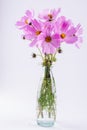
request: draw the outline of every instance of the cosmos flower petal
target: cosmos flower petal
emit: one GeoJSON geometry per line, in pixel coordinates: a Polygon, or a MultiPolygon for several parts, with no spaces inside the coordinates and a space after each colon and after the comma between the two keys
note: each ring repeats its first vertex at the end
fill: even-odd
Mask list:
{"type": "Polygon", "coordinates": [[[29,46],[32,47],[35,45],[36,45],[37,41],[36,37],[30,44],[29,46]]]}
{"type": "Polygon", "coordinates": [[[29,40],[33,39],[34,35],[33,35],[30,33],[31,34],[27,33],[29,34],[25,34],[25,39],[29,40]]]}
{"type": "Polygon", "coordinates": [[[47,15],[49,11],[49,9],[46,9],[44,10],[40,13],[39,13],[38,17],[41,19],[47,19],[49,17],[47,15]]]}
{"type": "Polygon", "coordinates": [[[56,49],[51,43],[49,46],[50,50],[50,54],[51,54],[55,53],[56,49]]]}
{"type": "Polygon", "coordinates": [[[49,54],[53,54],[54,53],[56,49],[50,44],[44,43],[44,45],[42,49],[43,53],[46,54],[44,53],[49,54]]]}
{"type": "Polygon", "coordinates": [[[60,42],[58,40],[54,40],[50,43],[56,48],[58,48],[60,46],[60,42]]]}
{"type": "Polygon", "coordinates": [[[41,30],[41,23],[35,19],[31,21],[33,22],[32,23],[34,27],[38,30],[41,30]]]}
{"type": "Polygon", "coordinates": [[[76,33],[77,35],[81,35],[83,33],[83,29],[79,23],[76,27],[77,32],[76,33]]]}
{"type": "Polygon", "coordinates": [[[24,22],[18,21],[16,22],[16,26],[23,26],[24,24],[24,22]]]}
{"type": "Polygon", "coordinates": [[[71,27],[67,32],[68,35],[72,35],[76,33],[76,28],[75,27],[71,27]]]}
{"type": "Polygon", "coordinates": [[[79,48],[81,47],[83,40],[83,38],[81,37],[79,37],[77,42],[75,44],[76,47],[79,48]]]}
{"type": "Polygon", "coordinates": [[[31,17],[32,14],[30,10],[27,10],[25,14],[26,14],[26,15],[31,17]]]}
{"type": "Polygon", "coordinates": [[[72,36],[70,37],[68,37],[65,41],[66,43],[71,44],[75,43],[78,39],[78,37],[73,36],[75,37],[72,36]]]}

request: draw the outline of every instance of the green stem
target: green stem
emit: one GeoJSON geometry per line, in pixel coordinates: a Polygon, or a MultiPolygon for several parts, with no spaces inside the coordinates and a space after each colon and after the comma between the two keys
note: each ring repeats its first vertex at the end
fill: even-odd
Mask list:
{"type": "Polygon", "coordinates": [[[42,58],[43,61],[44,59],[44,58],[40,49],[37,47],[39,51],[42,58]]]}
{"type": "Polygon", "coordinates": [[[49,110],[49,106],[51,109],[51,107],[54,103],[54,94],[52,92],[52,79],[50,78],[52,78],[50,74],[50,67],[46,66],[45,65],[45,70],[44,77],[42,83],[40,94],[39,100],[39,104],[43,110],[43,108],[48,108],[49,110]]]}
{"type": "Polygon", "coordinates": [[[56,48],[56,52],[55,52],[53,57],[55,57],[58,51],[56,48]]]}

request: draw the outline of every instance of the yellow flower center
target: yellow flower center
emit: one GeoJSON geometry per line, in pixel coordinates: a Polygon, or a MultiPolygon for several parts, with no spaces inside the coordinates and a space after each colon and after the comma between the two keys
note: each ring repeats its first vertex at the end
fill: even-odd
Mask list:
{"type": "Polygon", "coordinates": [[[47,43],[51,42],[52,38],[49,36],[48,35],[45,39],[45,40],[47,43]]]}
{"type": "Polygon", "coordinates": [[[42,31],[36,31],[36,35],[39,35],[41,32],[42,31]]]}
{"type": "Polygon", "coordinates": [[[63,33],[60,35],[63,40],[66,36],[67,35],[63,33]]]}
{"type": "Polygon", "coordinates": [[[25,21],[26,24],[29,24],[29,22],[27,18],[25,21]]]}

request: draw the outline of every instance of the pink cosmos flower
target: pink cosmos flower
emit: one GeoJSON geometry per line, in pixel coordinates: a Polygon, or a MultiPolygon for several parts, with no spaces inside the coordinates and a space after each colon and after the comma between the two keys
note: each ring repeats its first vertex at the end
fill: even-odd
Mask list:
{"type": "Polygon", "coordinates": [[[42,26],[40,25],[42,25],[40,21],[38,21],[35,19],[33,20],[32,21],[32,26],[29,26],[27,32],[25,34],[25,39],[29,40],[33,40],[32,41],[30,44],[30,46],[38,45],[37,44],[39,35],[41,34],[42,30],[42,26]]]}
{"type": "Polygon", "coordinates": [[[34,15],[34,12],[29,10],[27,10],[25,14],[26,15],[22,17],[20,21],[17,21],[16,25],[20,28],[18,29],[22,29],[26,30],[29,26],[30,25],[32,25],[32,22],[31,22],[34,15]]]}
{"type": "Polygon", "coordinates": [[[62,16],[59,18],[58,19],[55,25],[55,32],[59,34],[60,36],[61,42],[66,42],[67,44],[71,44],[75,43],[78,39],[79,38],[75,35],[76,31],[76,28],[75,28],[70,20],[65,20],[67,19],[63,16],[62,16]]]}
{"type": "Polygon", "coordinates": [[[60,47],[60,42],[59,35],[57,34],[53,34],[52,29],[52,27],[49,27],[45,29],[44,32],[43,31],[39,37],[39,46],[41,47],[44,54],[46,53],[47,54],[51,54],[55,53],[56,49],[60,47]]]}
{"type": "Polygon", "coordinates": [[[59,9],[55,10],[56,9],[50,10],[49,9],[43,10],[44,11],[40,13],[38,17],[43,20],[48,21],[52,21],[56,19],[60,11],[60,7],[59,9]]]}

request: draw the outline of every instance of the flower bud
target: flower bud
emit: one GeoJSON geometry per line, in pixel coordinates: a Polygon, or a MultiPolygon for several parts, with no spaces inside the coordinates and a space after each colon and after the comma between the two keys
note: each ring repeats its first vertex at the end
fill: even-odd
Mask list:
{"type": "Polygon", "coordinates": [[[23,40],[25,40],[25,36],[23,36],[23,40]]]}
{"type": "Polygon", "coordinates": [[[58,53],[62,53],[62,49],[60,48],[58,48],[58,53]]]}
{"type": "Polygon", "coordinates": [[[34,52],[32,55],[33,58],[36,58],[36,54],[34,52]]]}

